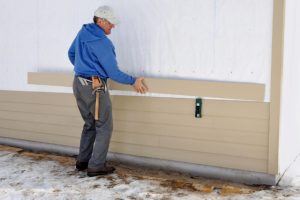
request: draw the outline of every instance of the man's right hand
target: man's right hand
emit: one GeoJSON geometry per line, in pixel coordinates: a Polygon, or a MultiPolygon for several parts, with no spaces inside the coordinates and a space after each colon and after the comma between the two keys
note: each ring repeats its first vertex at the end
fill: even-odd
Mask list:
{"type": "Polygon", "coordinates": [[[148,90],[148,89],[145,83],[143,82],[144,78],[145,77],[138,77],[133,85],[134,89],[138,92],[143,94],[147,92],[148,90]]]}

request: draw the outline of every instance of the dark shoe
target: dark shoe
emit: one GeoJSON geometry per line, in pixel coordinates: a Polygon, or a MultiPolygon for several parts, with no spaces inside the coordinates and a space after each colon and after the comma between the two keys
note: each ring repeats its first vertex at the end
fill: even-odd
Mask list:
{"type": "Polygon", "coordinates": [[[87,173],[88,176],[91,177],[101,175],[105,175],[113,173],[115,170],[115,168],[111,166],[106,166],[106,164],[103,168],[97,169],[88,168],[87,173]]]}
{"type": "Polygon", "coordinates": [[[77,161],[76,164],[76,169],[80,171],[82,171],[88,168],[88,162],[81,162],[77,161]]]}

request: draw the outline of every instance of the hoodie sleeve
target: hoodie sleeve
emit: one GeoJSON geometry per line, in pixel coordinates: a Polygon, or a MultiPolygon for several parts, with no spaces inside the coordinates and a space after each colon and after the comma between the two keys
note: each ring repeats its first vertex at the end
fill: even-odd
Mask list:
{"type": "Polygon", "coordinates": [[[75,42],[76,38],[75,38],[72,43],[68,51],[68,56],[70,61],[74,66],[75,60],[75,42]]]}
{"type": "Polygon", "coordinates": [[[114,48],[109,42],[101,42],[100,44],[98,40],[97,43],[93,43],[92,46],[93,52],[96,56],[103,69],[109,77],[113,80],[123,84],[129,84],[131,85],[135,83],[135,78],[121,71],[118,66],[115,53],[114,48]]]}

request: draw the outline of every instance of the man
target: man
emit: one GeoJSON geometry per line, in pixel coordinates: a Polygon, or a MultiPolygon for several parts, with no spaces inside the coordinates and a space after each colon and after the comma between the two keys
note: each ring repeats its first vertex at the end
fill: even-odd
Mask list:
{"type": "Polygon", "coordinates": [[[81,171],[87,169],[87,176],[95,176],[109,174],[114,172],[115,168],[111,166],[106,166],[106,159],[113,127],[112,118],[112,108],[109,93],[106,87],[107,78],[110,78],[120,83],[132,85],[137,92],[144,93],[147,91],[147,87],[143,83],[143,77],[135,78],[119,70],[116,59],[114,47],[112,43],[107,37],[115,26],[119,21],[110,7],[106,6],[101,6],[94,12],[94,23],[83,25],[73,42],[68,52],[69,59],[74,66],[75,75],[73,85],[73,90],[80,113],[85,123],[82,130],[79,153],[76,163],[76,168],[81,171]]]}

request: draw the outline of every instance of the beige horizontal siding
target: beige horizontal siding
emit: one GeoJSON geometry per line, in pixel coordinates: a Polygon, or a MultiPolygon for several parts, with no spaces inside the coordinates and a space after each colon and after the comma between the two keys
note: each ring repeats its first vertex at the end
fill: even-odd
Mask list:
{"type": "Polygon", "coordinates": [[[122,142],[127,144],[131,144],[146,145],[148,146],[165,148],[179,150],[183,150],[199,152],[208,153],[219,154],[248,157],[250,158],[267,159],[267,147],[265,146],[250,145],[233,143],[228,143],[216,141],[210,141],[191,139],[185,139],[184,137],[180,138],[175,138],[166,136],[148,135],[141,134],[135,133],[137,134],[122,132],[114,131],[113,139],[112,140],[116,142],[122,142]]]}
{"type": "Polygon", "coordinates": [[[13,103],[17,103],[15,102],[22,103],[26,103],[35,104],[46,105],[67,106],[76,106],[76,101],[72,94],[58,93],[37,92],[16,91],[1,91],[0,94],[0,102],[13,103]]]}
{"type": "Polygon", "coordinates": [[[156,158],[168,160],[172,160],[190,163],[207,165],[216,166],[221,166],[226,168],[230,168],[251,171],[262,172],[266,172],[267,161],[263,159],[252,159],[241,157],[220,155],[218,154],[212,154],[192,151],[188,151],[169,149],[163,148],[153,147],[142,145],[136,145],[123,143],[111,142],[110,147],[110,151],[115,152],[139,156],[156,158]]]}
{"type": "MultiPolygon", "coordinates": [[[[114,130],[110,150],[114,152],[171,160],[238,169],[261,172],[266,172],[267,166],[268,144],[268,121],[269,103],[211,100],[203,100],[203,118],[194,118],[194,99],[180,99],[145,97],[136,97],[114,96],[113,102],[114,130]]],[[[72,94],[6,91],[0,91],[0,136],[71,146],[78,146],[83,123],[72,94]]]]}
{"type": "MultiPolygon", "coordinates": [[[[157,93],[172,94],[187,95],[209,97],[215,97],[233,99],[253,100],[258,101],[263,101],[265,93],[265,88],[264,84],[250,83],[225,82],[209,81],[168,79],[162,79],[146,78],[146,83],[150,89],[150,92],[157,93]]],[[[73,79],[73,75],[71,74],[39,72],[28,72],[28,83],[33,84],[47,85],[58,86],[72,86],[73,79]]],[[[129,91],[134,90],[132,86],[120,84],[113,81],[109,81],[109,88],[113,90],[122,90],[129,91]]]]}
{"type": "Polygon", "coordinates": [[[232,143],[244,144],[266,146],[268,143],[268,134],[266,133],[249,132],[245,131],[223,130],[204,128],[199,129],[198,127],[177,126],[161,124],[142,123],[125,121],[115,120],[114,127],[115,132],[121,132],[134,133],[148,135],[154,135],[171,137],[178,138],[194,139],[199,140],[206,141],[216,141],[232,143]]]}
{"type": "Polygon", "coordinates": [[[18,130],[22,131],[22,130],[30,132],[30,131],[45,134],[51,135],[54,137],[58,135],[65,136],[69,136],[73,137],[74,136],[79,137],[81,132],[81,127],[76,127],[69,125],[62,125],[52,124],[40,123],[21,121],[9,120],[5,120],[1,119],[0,122],[0,127],[3,128],[8,129],[10,128],[14,130],[18,130]]]}
{"type": "Polygon", "coordinates": [[[180,99],[118,96],[113,100],[114,130],[112,151],[142,156],[147,156],[148,154],[145,149],[155,153],[150,155],[158,158],[184,161],[188,162],[240,169],[254,171],[265,172],[268,152],[268,133],[269,111],[269,104],[261,102],[213,100],[203,100],[203,118],[194,118],[195,99],[180,99]],[[171,155],[167,158],[159,154],[168,151],[171,155]],[[227,163],[227,159],[233,161],[227,163]],[[121,143],[123,148],[119,147],[121,143]],[[217,159],[221,157],[225,159],[217,159]]]}
{"type": "MultiPolygon", "coordinates": [[[[149,98],[139,97],[133,98],[129,96],[122,96],[114,99],[114,108],[116,109],[138,111],[151,112],[187,114],[189,115],[194,113],[195,99],[163,98],[149,98]]],[[[250,118],[263,119],[269,119],[269,107],[267,103],[261,102],[237,101],[227,100],[205,100],[204,98],[202,111],[203,115],[208,116],[212,116],[239,117],[250,118]]]]}
{"type": "Polygon", "coordinates": [[[61,116],[71,116],[78,117],[80,114],[78,108],[72,104],[71,106],[63,105],[46,105],[34,103],[11,102],[1,102],[1,99],[0,102],[0,111],[4,111],[19,112],[28,113],[45,114],[49,115],[49,114],[61,116]]]}
{"type": "Polygon", "coordinates": [[[53,144],[64,145],[74,147],[78,147],[80,138],[78,137],[67,136],[61,135],[46,134],[32,131],[29,131],[14,129],[12,127],[7,129],[5,128],[0,128],[0,135],[1,137],[5,137],[24,140],[40,142],[44,143],[53,144]]]}
{"type": "Polygon", "coordinates": [[[225,117],[207,117],[203,116],[203,118],[195,118],[193,114],[187,115],[183,115],[164,113],[141,112],[133,111],[118,110],[114,110],[113,114],[115,119],[124,121],[124,120],[132,122],[149,123],[149,122],[157,124],[164,124],[168,125],[192,127],[207,128],[212,128],[226,130],[252,131],[260,133],[267,133],[268,129],[268,120],[258,119],[239,118],[225,117]]]}
{"type": "Polygon", "coordinates": [[[31,122],[36,123],[40,123],[58,125],[80,126],[83,124],[83,120],[79,116],[65,116],[49,114],[41,114],[31,113],[12,111],[14,112],[8,111],[1,111],[0,109],[0,119],[6,120],[31,122]]]}

